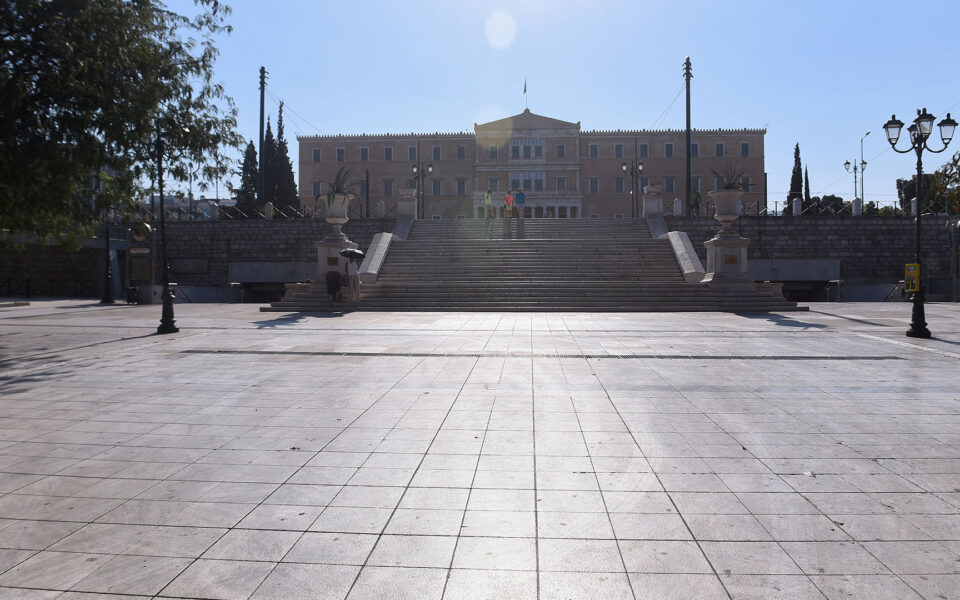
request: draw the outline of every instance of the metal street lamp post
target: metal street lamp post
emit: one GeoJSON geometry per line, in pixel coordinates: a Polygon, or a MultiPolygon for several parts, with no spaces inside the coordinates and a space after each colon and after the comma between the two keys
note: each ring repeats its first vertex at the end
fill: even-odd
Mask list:
{"type": "MultiPolygon", "coordinates": [[[[854,177],[854,203],[856,202],[858,195],[858,172],[862,174],[863,167],[865,166],[865,163],[857,164],[856,162],[852,163],[852,170],[851,167],[851,161],[845,161],[843,166],[848,173],[853,171],[854,177]]],[[[863,205],[862,203],[863,199],[860,196],[861,206],[861,210],[863,205]]]]}
{"type": "Polygon", "coordinates": [[[901,150],[896,147],[903,124],[895,115],[883,126],[890,145],[897,153],[907,153],[914,151],[917,157],[917,203],[915,236],[916,240],[915,260],[917,272],[917,287],[913,295],[913,308],[910,328],[906,333],[907,337],[928,338],[932,336],[925,321],[923,274],[921,267],[921,219],[923,194],[922,189],[922,151],[927,150],[933,153],[940,153],[945,151],[953,137],[957,124],[951,117],[949,113],[938,125],[943,146],[940,150],[934,150],[928,146],[927,142],[932,130],[935,117],[931,115],[923,108],[922,112],[918,110],[916,119],[908,128],[911,144],[909,148],[901,150]]]}
{"type": "Polygon", "coordinates": [[[424,197],[423,189],[425,177],[433,172],[433,168],[432,163],[425,165],[420,161],[420,150],[418,142],[417,153],[417,162],[412,165],[412,172],[416,181],[418,202],[417,212],[420,219],[424,218],[423,195],[424,197]]]}
{"type": "Polygon", "coordinates": [[[621,166],[622,171],[629,174],[631,178],[632,214],[635,219],[638,215],[638,197],[637,184],[643,169],[643,163],[635,158],[629,163],[623,162],[621,166]]]}
{"type": "Polygon", "coordinates": [[[162,281],[163,289],[161,294],[162,304],[162,314],[160,324],[157,330],[158,334],[176,333],[180,330],[175,324],[173,302],[173,294],[170,288],[169,265],[167,253],[164,200],[163,189],[163,164],[164,144],[158,124],[156,145],[157,161],[157,177],[159,197],[161,240],[162,281]]]}
{"type": "Polygon", "coordinates": [[[870,135],[870,130],[861,137],[860,142],[860,167],[861,172],[860,181],[860,197],[861,201],[865,204],[865,191],[864,193],[865,176],[864,172],[867,165],[863,155],[863,142],[866,137],[870,135]]]}
{"type": "MultiPolygon", "coordinates": [[[[104,258],[105,262],[103,295],[100,301],[101,304],[115,304],[112,268],[110,257],[110,220],[109,210],[103,209],[104,235],[104,258]]],[[[95,192],[99,195],[102,186],[99,175],[97,179],[95,192]]]]}

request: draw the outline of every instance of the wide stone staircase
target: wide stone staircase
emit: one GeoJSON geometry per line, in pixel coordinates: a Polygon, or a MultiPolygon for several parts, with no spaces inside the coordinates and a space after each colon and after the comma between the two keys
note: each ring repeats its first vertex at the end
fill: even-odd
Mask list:
{"type": "Polygon", "coordinates": [[[797,310],[797,305],[784,299],[777,284],[727,288],[685,281],[668,240],[652,238],[644,219],[589,220],[493,219],[477,220],[415,221],[407,240],[394,240],[375,283],[361,286],[362,301],[358,305],[330,304],[322,285],[306,286],[266,310],[295,311],[328,310],[333,306],[365,310],[429,311],[746,311],[797,310]]]}

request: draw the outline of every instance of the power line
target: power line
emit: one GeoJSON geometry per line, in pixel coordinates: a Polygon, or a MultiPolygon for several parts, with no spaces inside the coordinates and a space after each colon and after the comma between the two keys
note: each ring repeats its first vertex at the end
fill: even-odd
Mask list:
{"type": "MultiPolygon", "coordinates": [[[[285,102],[283,107],[291,113],[304,124],[317,132],[321,135],[325,135],[322,130],[311,123],[305,118],[288,105],[290,104],[285,102]]],[[[277,103],[281,100],[267,88],[267,92],[277,103]]],[[[298,133],[302,133],[298,128],[298,133]]]]}
{"type": "Polygon", "coordinates": [[[671,102],[667,106],[660,114],[651,126],[651,129],[655,129],[665,121],[670,111],[675,104],[677,100],[683,92],[685,88],[685,83],[680,85],[680,87],[677,93],[671,102]]]}

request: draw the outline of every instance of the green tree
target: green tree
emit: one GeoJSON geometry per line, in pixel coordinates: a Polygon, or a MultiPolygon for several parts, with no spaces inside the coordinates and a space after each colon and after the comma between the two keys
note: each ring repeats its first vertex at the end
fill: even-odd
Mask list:
{"type": "Polygon", "coordinates": [[[806,167],[804,169],[804,183],[803,187],[804,191],[803,196],[803,203],[805,207],[811,206],[811,197],[809,180],[808,171],[806,167]]]}
{"type": "Polygon", "coordinates": [[[275,205],[283,213],[292,208],[299,209],[299,200],[295,183],[292,163],[289,157],[287,141],[284,134],[283,115],[283,102],[280,102],[278,115],[276,145],[276,155],[274,161],[272,179],[275,183],[276,196],[275,205]]]}
{"type": "Polygon", "coordinates": [[[258,206],[262,209],[268,201],[277,207],[277,188],[275,174],[275,169],[277,153],[277,145],[276,140],[273,134],[269,116],[268,118],[261,153],[259,167],[263,177],[263,197],[258,199],[258,206]]]}
{"type": "Polygon", "coordinates": [[[248,144],[244,153],[240,175],[240,187],[237,193],[237,208],[247,215],[252,215],[257,208],[257,200],[258,170],[256,150],[252,139],[248,144]]]}
{"type": "MultiPolygon", "coordinates": [[[[943,186],[936,173],[923,173],[922,197],[920,203],[920,213],[941,212],[944,206],[941,196],[943,192],[943,186]]],[[[908,212],[911,210],[911,201],[918,196],[917,189],[917,178],[915,174],[910,180],[897,179],[896,183],[899,202],[901,209],[908,212]]]]}
{"type": "Polygon", "coordinates": [[[226,174],[226,161],[218,160],[226,149],[237,144],[235,107],[222,88],[211,80],[217,51],[212,38],[231,29],[225,21],[231,9],[215,0],[197,0],[198,14],[190,18],[167,9],[159,0],[100,0],[93,2],[67,0],[22,0],[0,3],[0,175],[0,228],[11,232],[68,238],[87,232],[97,216],[86,201],[91,178],[101,174],[109,193],[99,195],[113,206],[132,202],[142,180],[155,171],[157,130],[164,135],[167,176],[182,181],[191,164],[205,164],[205,175],[226,174]]]}
{"type": "Polygon", "coordinates": [[[799,144],[797,143],[795,147],[794,156],[794,164],[791,177],[791,181],[789,191],[784,205],[783,214],[788,215],[793,214],[793,200],[796,198],[803,198],[803,173],[800,156],[799,144]]]}
{"type": "Polygon", "coordinates": [[[960,212],[960,152],[957,152],[943,165],[935,172],[937,179],[937,186],[949,211],[955,214],[960,212]]]}
{"type": "Polygon", "coordinates": [[[822,214],[837,215],[844,211],[844,203],[843,198],[835,195],[826,195],[820,198],[820,209],[822,214]]]}

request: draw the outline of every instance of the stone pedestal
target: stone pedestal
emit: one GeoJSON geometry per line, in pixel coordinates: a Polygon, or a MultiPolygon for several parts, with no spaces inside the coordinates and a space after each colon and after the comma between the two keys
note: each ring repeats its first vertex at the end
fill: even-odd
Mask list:
{"type": "Polygon", "coordinates": [[[396,209],[398,217],[410,217],[415,219],[417,215],[417,198],[413,196],[403,196],[397,200],[396,209]]]}
{"type": "MultiPolygon", "coordinates": [[[[316,275],[314,279],[315,284],[325,285],[325,276],[328,271],[335,270],[342,274],[348,274],[348,268],[349,260],[339,255],[340,251],[346,249],[357,249],[359,245],[347,239],[340,240],[336,239],[325,239],[315,243],[318,259],[316,275]]],[[[351,285],[352,290],[358,290],[358,285],[351,285]]],[[[344,290],[344,300],[347,300],[347,290],[344,290]]]]}
{"type": "Polygon", "coordinates": [[[863,212],[863,203],[862,199],[858,198],[854,198],[852,205],[852,212],[853,216],[862,216],[863,212]]]}
{"type": "Polygon", "coordinates": [[[719,234],[715,237],[703,243],[707,251],[707,260],[706,273],[701,282],[747,283],[751,281],[748,271],[747,256],[748,239],[734,234],[719,234]]]}
{"type": "Polygon", "coordinates": [[[660,194],[663,188],[657,185],[650,185],[643,188],[642,205],[642,216],[646,217],[654,215],[663,215],[663,199],[660,194]]]}

